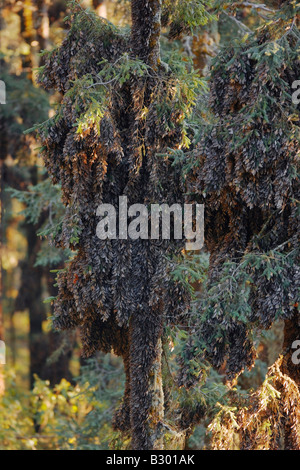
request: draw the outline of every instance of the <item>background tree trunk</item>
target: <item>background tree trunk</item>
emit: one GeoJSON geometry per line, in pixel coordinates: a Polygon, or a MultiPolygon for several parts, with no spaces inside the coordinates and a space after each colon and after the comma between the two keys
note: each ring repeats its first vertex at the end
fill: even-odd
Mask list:
{"type": "Polygon", "coordinates": [[[97,13],[100,17],[107,18],[107,10],[106,1],[104,0],[93,0],[93,6],[97,13]]]}
{"type": "MultiPolygon", "coordinates": [[[[0,238],[0,291],[0,341],[4,341],[4,324],[3,320],[2,299],[3,294],[2,275],[2,250],[3,236],[2,213],[2,199],[3,183],[2,185],[3,179],[2,175],[3,173],[3,161],[0,157],[0,225],[1,229],[0,238]]],[[[4,394],[5,388],[4,369],[4,365],[0,364],[0,396],[4,394]]]]}

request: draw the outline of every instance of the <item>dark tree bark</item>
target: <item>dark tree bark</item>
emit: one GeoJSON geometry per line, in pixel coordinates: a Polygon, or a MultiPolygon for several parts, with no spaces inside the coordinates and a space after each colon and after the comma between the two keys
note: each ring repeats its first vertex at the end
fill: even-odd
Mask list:
{"type": "MultiPolygon", "coordinates": [[[[161,342],[162,328],[160,315],[153,315],[153,312],[144,312],[148,320],[147,330],[145,327],[145,317],[139,311],[131,317],[129,340],[130,408],[130,417],[132,444],[132,449],[141,450],[163,448],[163,443],[157,439],[157,424],[163,421],[164,409],[164,399],[162,387],[161,360],[161,342]]],[[[161,6],[161,0],[132,0],[131,4],[132,14],[132,31],[131,40],[133,53],[139,58],[156,70],[160,63],[161,6]]]]}
{"type": "MultiPolygon", "coordinates": [[[[29,312],[29,321],[30,325],[29,338],[30,362],[30,384],[32,388],[34,384],[34,375],[42,376],[43,363],[45,359],[44,356],[43,334],[42,324],[45,319],[45,311],[42,299],[42,284],[43,268],[35,266],[36,257],[41,245],[41,240],[36,236],[37,226],[28,223],[26,226],[27,252],[27,259],[21,265],[22,272],[21,277],[21,285],[15,305],[16,310],[22,311],[28,308],[29,312]]],[[[37,184],[37,171],[36,167],[31,167],[31,184],[37,184]]]]}
{"type": "MultiPolygon", "coordinates": [[[[74,343],[74,338],[72,338],[72,333],[63,333],[51,330],[47,335],[46,342],[47,344],[46,359],[43,372],[43,377],[48,380],[52,386],[59,383],[63,378],[69,381],[73,380],[70,370],[70,361],[72,356],[74,343]],[[62,341],[66,340],[67,344],[56,361],[51,361],[48,365],[47,359],[51,358],[51,355],[61,347],[62,341]],[[66,338],[63,338],[64,334],[66,338]]],[[[49,296],[54,297],[57,295],[57,288],[55,285],[55,274],[50,272],[48,266],[44,270],[44,276],[49,296]]]]}
{"type": "Polygon", "coordinates": [[[57,361],[53,361],[47,362],[54,352],[58,350],[61,346],[63,333],[51,331],[47,333],[43,331],[43,322],[46,318],[46,314],[43,302],[42,295],[45,280],[50,296],[55,296],[57,292],[54,286],[55,279],[49,271],[49,267],[45,268],[35,266],[36,257],[41,245],[41,241],[36,235],[37,227],[29,223],[26,228],[28,248],[27,253],[27,260],[21,264],[22,274],[21,286],[19,292],[15,305],[15,309],[21,311],[28,308],[29,314],[30,329],[29,334],[30,368],[30,381],[31,389],[34,385],[35,375],[44,380],[49,380],[51,385],[59,383],[62,379],[71,380],[71,376],[69,368],[69,364],[72,353],[72,342],[60,356],[57,361]]]}
{"type": "Polygon", "coordinates": [[[156,69],[160,62],[160,45],[161,21],[161,0],[132,0],[131,4],[132,12],[132,49],[135,55],[137,56],[149,65],[156,69]]]}
{"type": "Polygon", "coordinates": [[[145,317],[139,312],[131,318],[130,331],[130,405],[132,449],[139,450],[164,449],[163,440],[158,437],[159,431],[158,427],[163,422],[164,414],[164,397],[162,385],[162,372],[161,368],[162,356],[161,342],[162,328],[159,315],[155,315],[155,312],[147,312],[147,327],[145,330],[145,317]]]}

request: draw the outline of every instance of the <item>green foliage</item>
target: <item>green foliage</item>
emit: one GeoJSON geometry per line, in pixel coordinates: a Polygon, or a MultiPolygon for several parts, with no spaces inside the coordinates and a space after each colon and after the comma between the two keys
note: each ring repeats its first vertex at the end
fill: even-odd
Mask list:
{"type": "Polygon", "coordinates": [[[6,377],[6,390],[4,395],[0,397],[0,450],[31,450],[35,449],[36,440],[32,438],[33,428],[33,422],[30,416],[30,410],[27,393],[17,388],[15,381],[15,377],[13,373],[9,372],[6,377]]]}
{"type": "MultiPolygon", "coordinates": [[[[201,77],[199,73],[194,67],[191,59],[187,57],[182,61],[182,53],[175,50],[164,54],[163,58],[170,68],[173,76],[168,80],[170,88],[174,91],[170,105],[172,109],[181,113],[181,121],[184,126],[185,135],[188,130],[188,123],[192,120],[191,117],[197,102],[198,102],[208,90],[208,86],[205,78],[201,77]]],[[[189,147],[190,142],[187,136],[183,143],[183,147],[189,147]]],[[[163,108],[163,104],[160,104],[160,109],[167,111],[167,103],[165,110],[163,108]]]]}
{"type": "MultiPolygon", "coordinates": [[[[274,25],[264,25],[255,36],[247,37],[225,49],[213,64],[214,84],[214,113],[207,108],[207,84],[177,47],[166,48],[159,73],[128,52],[129,34],[83,9],[77,1],[71,1],[70,34],[62,47],[43,54],[47,66],[39,68],[40,80],[48,88],[55,88],[64,95],[55,116],[34,127],[40,131],[45,142],[42,153],[46,154],[53,180],[62,182],[66,211],[61,202],[61,186],[46,180],[24,191],[10,190],[11,194],[26,206],[23,213],[28,222],[35,224],[46,218],[38,234],[55,240],[60,248],[42,246],[36,260],[36,266],[55,265],[65,260],[71,252],[61,248],[85,249],[88,255],[72,265],[64,289],[67,306],[63,314],[62,326],[68,313],[78,311],[78,324],[86,314],[85,336],[92,331],[91,346],[98,342],[106,350],[110,350],[114,324],[106,321],[111,311],[125,317],[119,326],[127,325],[128,306],[136,310],[129,297],[124,301],[122,289],[129,294],[128,271],[121,280],[107,277],[114,273],[119,252],[106,252],[103,246],[93,247],[94,225],[87,228],[89,238],[84,246],[83,231],[88,215],[94,214],[99,195],[115,196],[124,186],[124,167],[118,168],[122,159],[131,178],[127,187],[134,186],[137,176],[145,176],[143,158],[151,168],[150,189],[168,187],[170,179],[158,174],[165,163],[161,156],[167,157],[176,169],[183,165],[182,179],[190,184],[204,168],[203,157],[210,158],[216,148],[220,151],[217,161],[205,168],[206,185],[197,187],[197,196],[210,204],[210,193],[215,193],[211,218],[221,211],[221,218],[212,222],[225,230],[219,238],[217,248],[212,244],[213,257],[206,254],[185,257],[173,271],[173,280],[194,296],[190,315],[178,315],[178,325],[164,328],[176,347],[174,355],[167,358],[169,368],[178,373],[177,357],[181,367],[179,384],[187,387],[179,389],[171,371],[167,380],[173,382],[171,404],[166,401],[166,419],[186,430],[203,420],[213,418],[208,430],[219,447],[235,448],[238,429],[238,405],[250,395],[238,388],[229,390],[222,377],[212,370],[211,363],[220,368],[232,353],[236,361],[228,360],[229,376],[233,376],[245,366],[251,366],[255,355],[253,349],[262,328],[267,328],[279,318],[288,318],[296,297],[292,273],[297,261],[298,252],[290,235],[274,243],[271,220],[276,220],[289,204],[294,218],[298,198],[276,199],[266,230],[256,227],[247,246],[253,213],[247,212],[243,220],[229,198],[237,194],[238,205],[252,210],[255,204],[245,189],[263,166],[265,157],[286,146],[288,156],[294,152],[292,146],[298,135],[298,116],[292,104],[290,83],[282,71],[295,68],[299,53],[299,35],[294,19],[299,7],[294,1],[275,14],[274,25]],[[230,167],[243,167],[241,173],[229,179],[229,187],[222,196],[222,178],[230,167]],[[232,223],[233,239],[225,235],[229,217],[245,224],[240,234],[232,223]],[[112,284],[116,284],[113,304],[107,306],[112,284]],[[239,240],[248,240],[242,247],[233,245],[234,236],[239,240]],[[90,327],[93,313],[96,326],[90,327]],[[187,391],[200,378],[200,384],[187,391]],[[100,341],[95,332],[103,332],[100,341]],[[94,190],[95,200],[88,200],[94,190]],[[263,299],[258,309],[257,299],[263,299]],[[105,264],[111,261],[105,273],[105,264]],[[73,294],[74,303],[68,303],[73,294]]],[[[54,388],[37,377],[33,392],[22,397],[8,380],[8,391],[0,404],[0,447],[14,449],[98,450],[109,447],[123,448],[128,442],[111,430],[110,420],[124,385],[123,371],[119,363],[110,365],[111,356],[89,362],[75,386],[64,380],[54,388]]],[[[170,35],[193,34],[222,10],[235,11],[237,2],[168,1],[163,1],[165,26],[170,26],[170,35]]],[[[20,79],[11,96],[17,107],[4,109],[4,117],[11,120],[11,133],[23,131],[31,122],[40,106],[45,110],[43,98],[27,82],[24,103],[17,102],[23,85],[20,79]],[[28,122],[22,108],[32,109],[27,99],[36,104],[28,122]]],[[[259,392],[260,404],[266,408],[277,405],[280,395],[268,376],[259,392]]],[[[132,266],[136,276],[132,283],[144,281],[145,275],[140,255],[132,266]]],[[[260,434],[271,436],[272,420],[264,417],[257,427],[260,434]]],[[[296,166],[291,164],[284,175],[293,185],[298,177],[296,166]]],[[[167,324],[173,309],[171,295],[164,313],[167,324]]],[[[198,427],[201,445],[205,446],[203,428],[198,427]]],[[[117,344],[125,330],[114,332],[117,344]]],[[[57,271],[63,280],[68,267],[57,271]]],[[[156,281],[159,287],[167,279],[164,275],[156,281]]],[[[127,266],[128,258],[120,257],[122,266],[127,266]]],[[[262,362],[260,375],[265,374],[266,364],[262,362]]],[[[189,440],[196,446],[195,436],[189,440]]],[[[264,186],[271,188],[273,180],[264,186]]],[[[267,201],[266,192],[261,199],[267,201]]],[[[56,297],[47,299],[52,303],[56,297]]]]}
{"type": "MultiPolygon", "coordinates": [[[[295,299],[290,293],[292,286],[287,274],[295,264],[297,257],[297,252],[283,253],[281,248],[262,253],[256,252],[247,253],[240,261],[227,261],[223,264],[221,273],[213,283],[210,278],[206,277],[201,287],[201,293],[192,304],[191,317],[186,319],[186,323],[194,325],[189,334],[182,336],[180,357],[181,356],[185,371],[184,380],[188,383],[188,377],[202,377],[207,368],[204,358],[206,353],[209,358],[214,354],[217,348],[224,349],[232,347],[228,342],[228,330],[233,322],[237,321],[240,329],[246,328],[250,337],[261,332],[262,323],[268,328],[271,322],[271,318],[263,318],[263,311],[259,319],[254,315],[255,305],[255,297],[262,285],[281,286],[284,292],[285,297],[290,299],[290,307],[293,308],[295,299]],[[212,330],[207,334],[211,322],[213,322],[212,330]]],[[[285,316],[284,312],[279,302],[278,303],[274,321],[285,316]]],[[[199,275],[202,276],[203,270],[200,264],[199,275]]],[[[197,279],[197,270],[195,270],[194,278],[197,279]]],[[[185,272],[183,266],[181,271],[185,272]]]]}
{"type": "Polygon", "coordinates": [[[216,16],[211,13],[209,9],[213,4],[212,0],[207,1],[197,0],[186,0],[182,1],[178,0],[173,1],[171,0],[163,0],[163,18],[167,17],[173,28],[177,26],[182,30],[189,30],[193,35],[199,27],[205,25],[209,21],[215,20],[216,16]]]}
{"type": "MultiPolygon", "coordinates": [[[[61,201],[61,190],[59,185],[53,185],[48,177],[41,182],[35,185],[29,185],[27,190],[19,190],[12,188],[7,188],[6,191],[10,193],[11,197],[16,199],[22,203],[26,207],[19,213],[25,217],[26,222],[35,225],[39,227],[37,235],[45,238],[36,257],[35,266],[55,266],[69,259],[71,255],[71,251],[66,247],[61,248],[53,246],[53,240],[59,238],[63,229],[63,222],[65,213],[65,209],[61,201]]],[[[70,243],[77,244],[80,231],[74,222],[70,243]]]]}
{"type": "Polygon", "coordinates": [[[263,25],[255,35],[223,49],[213,63],[210,94],[211,110],[207,115],[209,122],[203,125],[198,121],[192,149],[187,153],[180,151],[174,152],[174,159],[185,166],[184,175],[187,179],[189,196],[206,205],[206,241],[211,254],[210,270],[207,282],[202,286],[201,298],[194,302],[192,313],[194,332],[187,340],[183,360],[187,365],[187,372],[184,376],[183,383],[187,382],[190,374],[198,377],[195,359],[201,368],[204,357],[218,369],[225,361],[229,377],[233,377],[246,367],[251,367],[256,357],[254,341],[257,332],[268,328],[278,319],[286,320],[295,314],[299,297],[299,211],[298,207],[299,181],[299,160],[297,156],[299,144],[299,112],[292,100],[292,84],[297,78],[300,39],[295,19],[300,7],[294,2],[289,2],[274,17],[272,21],[263,25]]]}
{"type": "Polygon", "coordinates": [[[37,224],[43,212],[47,210],[51,209],[51,217],[61,216],[62,214],[63,208],[60,195],[60,189],[58,185],[53,185],[49,179],[46,179],[38,184],[29,186],[27,191],[19,190],[12,188],[7,189],[11,196],[17,199],[26,206],[21,213],[27,220],[30,223],[37,224]]]}
{"type": "Polygon", "coordinates": [[[6,130],[9,133],[11,140],[17,136],[21,137],[23,132],[30,126],[37,122],[46,118],[49,110],[49,103],[47,95],[44,91],[34,86],[24,73],[18,76],[14,74],[10,73],[8,65],[4,62],[1,67],[1,80],[3,80],[6,86],[6,105],[0,107],[0,118],[4,119],[6,130]]]}
{"type": "Polygon", "coordinates": [[[207,278],[207,274],[209,266],[209,255],[206,253],[202,253],[189,256],[188,254],[184,257],[183,261],[179,262],[176,266],[173,272],[174,279],[181,282],[190,292],[190,293],[195,295],[199,295],[199,293],[195,292],[195,284],[198,286],[202,284],[207,278]]]}
{"type": "Polygon", "coordinates": [[[48,381],[44,381],[36,377],[34,387],[31,392],[25,392],[16,385],[13,372],[6,377],[6,391],[4,396],[0,398],[0,450],[98,450],[107,449],[111,440],[118,438],[111,427],[111,415],[122,394],[122,388],[124,380],[122,365],[116,358],[99,356],[91,360],[83,367],[81,376],[77,379],[77,384],[73,385],[64,379],[52,389],[48,381]]]}
{"type": "Polygon", "coordinates": [[[106,358],[92,360],[84,367],[76,385],[72,385],[64,379],[52,390],[48,383],[37,378],[32,394],[32,412],[39,429],[40,438],[39,445],[47,445],[47,436],[55,436],[55,443],[51,442],[51,448],[63,450],[96,450],[107,449],[110,441],[114,436],[110,423],[112,411],[121,397],[123,374],[120,363],[113,368],[110,363],[111,357],[107,356],[106,358]]]}
{"type": "Polygon", "coordinates": [[[109,88],[117,85],[121,86],[125,83],[129,81],[131,77],[142,77],[147,73],[148,69],[147,65],[137,58],[132,60],[127,52],[118,58],[114,64],[105,59],[99,62],[100,71],[95,77],[90,74],[85,75],[80,79],[74,81],[73,86],[66,94],[67,98],[73,101],[75,108],[80,115],[75,125],[77,128],[77,133],[83,136],[87,133],[89,133],[91,128],[96,128],[98,135],[100,135],[100,124],[107,108],[109,97],[109,88]],[[79,112],[84,108],[85,110],[83,113],[79,112]]]}

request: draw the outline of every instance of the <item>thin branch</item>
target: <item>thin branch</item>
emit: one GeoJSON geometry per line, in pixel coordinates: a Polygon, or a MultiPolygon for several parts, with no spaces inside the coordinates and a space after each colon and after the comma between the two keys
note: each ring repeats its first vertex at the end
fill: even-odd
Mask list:
{"type": "Polygon", "coordinates": [[[234,3],[228,8],[241,7],[249,7],[255,9],[260,10],[271,13],[276,13],[278,10],[271,9],[264,4],[256,4],[249,2],[245,1],[247,2],[242,2],[234,3]]]}
{"type": "Polygon", "coordinates": [[[230,15],[226,12],[224,10],[223,14],[224,14],[230,19],[237,24],[239,28],[244,30],[245,31],[249,33],[252,33],[252,30],[249,28],[243,23],[237,19],[237,18],[230,15]]]}
{"type": "Polygon", "coordinates": [[[88,86],[83,89],[87,89],[86,90],[94,87],[98,85],[106,86],[107,85],[112,83],[118,79],[120,77],[114,77],[114,78],[106,82],[96,82],[91,85],[88,86]]]}

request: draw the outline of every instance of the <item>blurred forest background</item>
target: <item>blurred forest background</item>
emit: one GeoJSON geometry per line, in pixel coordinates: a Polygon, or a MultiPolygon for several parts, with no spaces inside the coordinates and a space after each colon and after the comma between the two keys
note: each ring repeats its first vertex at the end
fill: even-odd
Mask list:
{"type": "MultiPolygon", "coordinates": [[[[80,337],[76,330],[63,332],[54,331],[51,326],[51,303],[57,294],[55,280],[57,271],[63,268],[72,253],[52,247],[47,238],[64,213],[59,185],[52,185],[39,153],[41,145],[35,133],[24,132],[36,124],[46,121],[54,115],[56,103],[61,99],[58,92],[46,93],[37,84],[38,68],[44,65],[44,54],[40,51],[48,51],[61,44],[69,29],[64,20],[69,13],[68,2],[61,0],[2,0],[0,22],[1,47],[0,51],[1,79],[6,83],[7,105],[0,105],[1,157],[1,285],[0,338],[6,341],[6,365],[0,365],[0,449],[126,449],[130,439],[114,429],[111,423],[114,412],[122,398],[125,380],[122,360],[113,354],[96,353],[91,359],[82,359],[80,337]]],[[[239,427],[238,414],[254,393],[260,390],[262,400],[275,400],[277,392],[266,377],[268,369],[277,359],[283,344],[283,321],[279,319],[268,331],[261,332],[256,341],[257,358],[254,369],[245,372],[233,383],[229,383],[222,368],[217,371],[207,366],[206,382],[196,386],[189,392],[178,392],[172,383],[179,343],[186,340],[186,331],[180,330],[174,334],[165,372],[174,401],[183,400],[188,413],[199,416],[187,437],[184,445],[186,449],[239,448],[239,427]]],[[[189,123],[188,137],[192,139],[205,125],[207,114],[210,65],[221,49],[235,40],[240,41],[269,19],[269,12],[278,7],[278,1],[267,0],[263,10],[249,7],[246,2],[237,9],[224,9],[214,20],[185,33],[168,32],[162,36],[162,54],[176,53],[187,62],[192,61],[195,70],[203,81],[203,89],[189,123]]],[[[127,0],[83,0],[82,6],[126,29],[130,26],[130,6],[127,0]]],[[[208,253],[202,253],[178,268],[175,275],[184,277],[196,292],[200,291],[208,270],[208,253]]],[[[263,433],[269,432],[267,419],[261,423],[263,433]]]]}

